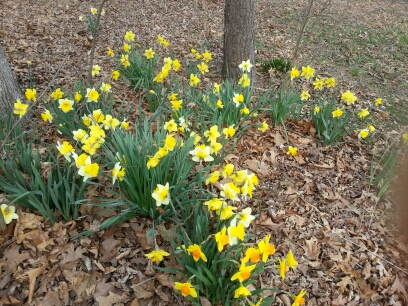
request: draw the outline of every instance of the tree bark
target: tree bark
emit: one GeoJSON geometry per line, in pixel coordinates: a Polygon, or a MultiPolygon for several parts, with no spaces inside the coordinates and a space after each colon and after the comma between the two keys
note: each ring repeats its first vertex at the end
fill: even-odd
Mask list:
{"type": "Polygon", "coordinates": [[[240,77],[242,73],[237,66],[243,61],[249,60],[254,65],[250,77],[253,85],[255,78],[255,61],[254,32],[254,0],[226,0],[224,12],[224,48],[223,53],[224,57],[223,74],[223,78],[236,79],[240,77]]]}
{"type": "Polygon", "coordinates": [[[1,119],[4,115],[12,112],[14,108],[14,104],[17,99],[20,99],[24,104],[25,100],[19,88],[19,87],[15,81],[13,74],[9,65],[4,51],[0,44],[0,117],[1,119]]]}

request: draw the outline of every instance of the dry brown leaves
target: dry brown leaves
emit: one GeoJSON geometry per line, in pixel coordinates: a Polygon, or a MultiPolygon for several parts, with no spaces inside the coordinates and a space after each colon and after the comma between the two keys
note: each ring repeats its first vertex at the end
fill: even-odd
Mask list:
{"type": "MultiPolygon", "coordinates": [[[[368,174],[371,157],[355,138],[349,138],[346,144],[337,148],[323,147],[316,141],[314,128],[307,122],[288,122],[288,137],[290,144],[299,147],[299,156],[293,157],[286,154],[288,144],[283,129],[276,128],[263,134],[256,130],[249,130],[239,142],[238,147],[228,158],[238,169],[247,168],[259,175],[261,183],[249,204],[259,215],[253,230],[260,239],[267,233],[271,233],[278,250],[276,256],[283,256],[291,248],[299,262],[299,267],[282,282],[276,269],[268,269],[259,280],[258,287],[277,287],[297,294],[304,287],[308,291],[306,305],[404,305],[408,304],[407,287],[407,248],[384,217],[389,203],[375,197],[376,191],[370,188],[368,174]]],[[[0,236],[0,305],[99,305],[185,305],[186,301],[173,293],[173,282],[169,276],[155,271],[144,256],[154,245],[144,237],[150,225],[148,220],[136,220],[94,235],[73,240],[68,238],[84,230],[100,228],[101,217],[90,216],[79,221],[50,225],[37,215],[24,212],[15,226],[9,225],[0,236]]],[[[47,1],[24,0],[20,1],[2,0],[0,14],[0,42],[5,49],[16,77],[23,88],[29,85],[25,60],[32,60],[38,90],[45,89],[64,59],[67,63],[56,77],[53,88],[70,86],[74,81],[85,77],[91,40],[85,25],[78,21],[78,16],[88,14],[91,4],[86,1],[72,0],[54,1],[51,7],[47,1]]],[[[136,40],[143,45],[154,41],[157,34],[162,34],[173,44],[176,54],[180,56],[191,47],[209,46],[214,58],[212,69],[220,68],[223,8],[221,1],[164,1],[158,0],[128,1],[108,1],[95,59],[102,67],[102,77],[110,78],[110,64],[105,55],[106,47],[119,48],[125,31],[132,30],[136,35],[136,40]]],[[[266,48],[259,48],[259,58],[266,59],[277,57],[289,58],[293,51],[294,39],[291,33],[296,33],[299,18],[287,20],[291,16],[302,11],[306,1],[263,1],[257,1],[257,34],[266,48]]],[[[376,1],[380,14],[372,13],[372,1],[355,1],[359,10],[348,10],[348,18],[358,20],[356,16],[374,19],[378,26],[382,27],[382,16],[392,19],[382,2],[376,1]]],[[[140,97],[122,85],[114,84],[115,98],[136,104],[140,97]]],[[[302,58],[309,59],[319,55],[319,48],[328,52],[340,51],[350,58],[350,50],[333,50],[316,45],[306,45],[302,52],[302,58]]],[[[331,64],[324,62],[314,67],[342,79],[342,72],[331,64]]],[[[364,80],[353,83],[357,93],[371,98],[376,96],[361,84],[364,80]]],[[[55,141],[56,134],[45,129],[45,125],[38,127],[45,141],[55,141]]],[[[291,301],[284,295],[278,294],[276,299],[284,305],[290,305],[291,301]]],[[[165,240],[158,236],[159,245],[166,248],[165,240]]],[[[98,195],[99,190],[89,190],[89,196],[98,195]]],[[[169,266],[174,264],[170,258],[163,263],[169,266]]],[[[88,215],[91,210],[83,208],[82,213],[88,215]]],[[[403,5],[394,0],[393,6],[403,5]]],[[[209,301],[201,300],[202,305],[207,305],[209,301]]],[[[211,75],[215,80],[219,81],[219,76],[211,75]]]]}

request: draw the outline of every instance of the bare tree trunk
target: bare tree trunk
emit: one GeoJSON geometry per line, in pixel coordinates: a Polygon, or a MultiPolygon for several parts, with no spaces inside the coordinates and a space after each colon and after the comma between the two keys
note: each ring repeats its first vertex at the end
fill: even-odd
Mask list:
{"type": "MultiPolygon", "coordinates": [[[[254,30],[254,0],[226,0],[224,12],[224,55],[223,76],[224,78],[237,79],[242,73],[237,66],[243,61],[249,60],[255,67],[254,30]]],[[[250,77],[253,85],[255,77],[255,68],[252,68],[250,77]]]]}
{"type": "Polygon", "coordinates": [[[9,65],[4,51],[0,44],[0,118],[6,114],[12,112],[14,108],[14,104],[17,99],[20,99],[24,104],[24,98],[17,84],[14,79],[14,77],[9,65]]]}

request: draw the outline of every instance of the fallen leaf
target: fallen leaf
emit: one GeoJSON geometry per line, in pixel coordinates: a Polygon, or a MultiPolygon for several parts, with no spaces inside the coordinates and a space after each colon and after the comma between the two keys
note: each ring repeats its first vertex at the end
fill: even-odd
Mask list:
{"type": "Polygon", "coordinates": [[[48,263],[46,262],[41,262],[42,266],[38,268],[33,269],[25,273],[28,276],[29,280],[29,289],[28,300],[28,304],[32,304],[31,303],[33,296],[35,287],[35,283],[38,276],[41,275],[44,270],[48,267],[48,263]]]}
{"type": "Polygon", "coordinates": [[[99,302],[99,306],[111,306],[115,305],[120,302],[126,301],[128,298],[129,297],[125,294],[119,295],[113,292],[109,292],[109,295],[107,296],[100,296],[96,298],[96,301],[99,302]]]}

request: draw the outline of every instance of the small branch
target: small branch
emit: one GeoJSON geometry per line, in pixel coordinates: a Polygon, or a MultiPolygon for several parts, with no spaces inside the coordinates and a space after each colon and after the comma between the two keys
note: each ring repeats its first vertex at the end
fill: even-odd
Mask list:
{"type": "Polygon", "coordinates": [[[87,81],[88,85],[91,85],[92,81],[92,70],[94,58],[94,54],[96,45],[97,38],[99,30],[101,13],[106,0],[103,0],[100,5],[97,14],[97,16],[95,24],[95,29],[93,34],[93,38],[90,56],[90,66],[88,72],[88,76],[87,81]]]}

